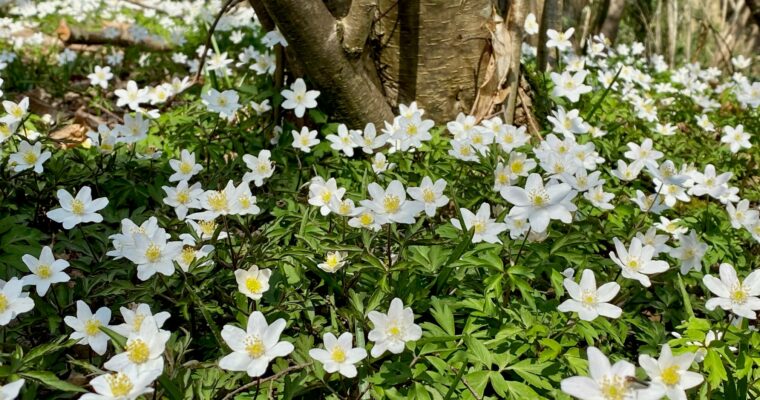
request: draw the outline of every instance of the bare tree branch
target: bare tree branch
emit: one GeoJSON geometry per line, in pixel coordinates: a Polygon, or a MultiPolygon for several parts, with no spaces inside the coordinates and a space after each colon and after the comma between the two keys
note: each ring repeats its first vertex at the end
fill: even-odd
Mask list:
{"type": "Polygon", "coordinates": [[[341,37],[343,48],[351,55],[360,55],[363,51],[365,45],[370,33],[375,12],[377,9],[377,0],[354,0],[351,4],[348,14],[337,22],[337,32],[341,37]]]}

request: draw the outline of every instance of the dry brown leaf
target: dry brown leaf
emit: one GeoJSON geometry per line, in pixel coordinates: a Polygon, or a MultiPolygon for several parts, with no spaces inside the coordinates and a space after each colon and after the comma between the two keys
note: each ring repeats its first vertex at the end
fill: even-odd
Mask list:
{"type": "Polygon", "coordinates": [[[507,28],[506,22],[500,17],[494,8],[492,11],[492,20],[489,24],[488,28],[491,33],[491,45],[489,62],[486,69],[484,82],[480,86],[473,106],[470,114],[476,117],[478,121],[491,114],[496,106],[504,102],[508,95],[508,90],[503,87],[506,81],[510,66],[511,60],[511,48],[512,44],[511,35],[507,28]]]}

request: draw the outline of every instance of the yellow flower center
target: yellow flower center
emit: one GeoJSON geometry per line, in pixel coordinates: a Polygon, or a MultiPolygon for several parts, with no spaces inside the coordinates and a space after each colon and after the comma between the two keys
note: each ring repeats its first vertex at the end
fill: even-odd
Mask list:
{"type": "Polygon", "coordinates": [[[242,209],[247,209],[251,207],[251,198],[247,196],[241,196],[238,198],[238,202],[242,209]]]}
{"type": "Polygon", "coordinates": [[[85,322],[84,326],[84,330],[85,334],[89,336],[93,336],[97,335],[100,331],[100,326],[103,324],[98,320],[93,318],[85,322]]]}
{"type": "Polygon", "coordinates": [[[257,169],[260,174],[264,174],[268,173],[271,169],[271,165],[267,162],[259,162],[257,166],[257,169]]]}
{"type": "Polygon", "coordinates": [[[374,218],[372,214],[364,212],[359,218],[359,222],[363,225],[366,226],[371,224],[374,222],[374,218]]]}
{"type": "Polygon", "coordinates": [[[49,278],[52,274],[52,270],[50,266],[48,265],[40,265],[38,268],[36,273],[40,278],[45,279],[49,278]]]}
{"type": "Polygon", "coordinates": [[[744,304],[749,296],[748,293],[742,284],[736,284],[731,290],[730,294],[730,298],[732,302],[738,304],[744,304]]]}
{"type": "Polygon", "coordinates": [[[157,245],[153,244],[152,244],[150,245],[149,245],[145,252],[145,256],[148,261],[152,263],[158,261],[161,257],[161,250],[157,245]]]}
{"type": "Polygon", "coordinates": [[[130,361],[136,364],[142,364],[148,361],[150,356],[150,350],[148,345],[143,340],[138,338],[133,340],[127,344],[126,348],[127,356],[130,361]]]}
{"type": "Polygon", "coordinates": [[[331,357],[334,362],[341,363],[345,362],[346,358],[346,354],[344,350],[339,346],[335,346],[332,350],[331,355],[331,357]]]}
{"type": "Polygon", "coordinates": [[[194,261],[196,253],[195,249],[193,247],[187,246],[189,247],[184,247],[180,256],[182,261],[184,265],[189,265],[194,261]]]}
{"type": "Polygon", "coordinates": [[[245,284],[246,288],[252,293],[260,293],[263,287],[263,284],[257,277],[251,276],[246,279],[245,284]]]}
{"type": "Polygon", "coordinates": [[[504,173],[499,173],[496,178],[498,183],[504,185],[508,184],[509,182],[509,177],[504,173]]]}
{"type": "Polygon", "coordinates": [[[485,232],[486,228],[485,222],[481,220],[477,220],[473,222],[472,227],[475,233],[480,234],[484,232],[485,232]]]}
{"type": "Polygon", "coordinates": [[[416,125],[412,124],[411,124],[407,126],[406,132],[408,136],[413,136],[417,134],[418,133],[418,129],[416,125]]]}
{"type": "Polygon", "coordinates": [[[248,354],[251,358],[258,358],[264,355],[266,351],[265,345],[261,339],[250,336],[246,336],[245,343],[246,344],[245,349],[248,354]]]}
{"type": "Polygon", "coordinates": [[[216,191],[208,196],[208,203],[212,210],[217,211],[226,211],[228,208],[228,201],[227,197],[225,193],[220,191],[216,191]]]}
{"type": "Polygon", "coordinates": [[[388,335],[396,337],[400,336],[401,332],[401,329],[395,324],[394,324],[390,326],[387,331],[388,335]]]}
{"type": "Polygon", "coordinates": [[[133,385],[131,381],[127,375],[123,373],[114,373],[106,376],[106,380],[108,384],[112,396],[118,398],[123,396],[127,396],[133,389],[133,385]]]}
{"type": "Polygon", "coordinates": [[[515,160],[517,161],[513,161],[510,165],[511,171],[516,174],[522,173],[524,169],[524,162],[520,160],[515,160]]]}
{"type": "Polygon", "coordinates": [[[346,201],[344,201],[340,203],[339,208],[338,210],[339,214],[344,215],[348,214],[351,210],[351,204],[346,201]]]}
{"type": "Polygon", "coordinates": [[[190,195],[188,190],[182,190],[178,192],[177,193],[176,198],[179,203],[184,204],[188,203],[190,200],[190,195]]]}
{"type": "Polygon", "coordinates": [[[383,201],[383,205],[386,212],[390,214],[393,214],[399,211],[401,202],[398,196],[392,195],[385,195],[383,201]]]}
{"type": "Polygon", "coordinates": [[[332,192],[328,190],[324,190],[321,195],[321,199],[323,203],[328,204],[332,197],[332,192]]]}
{"type": "Polygon", "coordinates": [[[198,224],[200,228],[202,233],[207,236],[212,236],[214,233],[216,229],[216,223],[213,219],[208,221],[200,221],[198,224]]]}
{"type": "Polygon", "coordinates": [[[597,300],[596,292],[594,291],[588,290],[584,290],[581,295],[581,300],[583,304],[589,306],[595,304],[596,304],[597,300]]]}
{"type": "Polygon", "coordinates": [[[329,269],[334,270],[338,268],[341,260],[338,254],[336,253],[329,253],[327,256],[325,263],[328,267],[329,269]]]}
{"type": "Polygon", "coordinates": [[[193,167],[191,164],[183,161],[184,162],[181,162],[179,167],[179,171],[184,174],[188,174],[192,171],[193,167]]]}
{"type": "Polygon", "coordinates": [[[628,387],[629,385],[626,379],[619,376],[613,376],[611,377],[605,377],[600,384],[600,390],[606,400],[624,400],[629,392],[628,387]]]}
{"type": "Polygon", "coordinates": [[[675,385],[679,383],[680,379],[680,372],[678,366],[674,365],[666,368],[661,372],[661,377],[663,382],[667,385],[675,385]]]}
{"type": "Polygon", "coordinates": [[[547,192],[543,189],[534,189],[529,192],[528,195],[530,199],[533,206],[536,207],[542,207],[546,205],[549,201],[549,197],[547,192]]]}
{"type": "Polygon", "coordinates": [[[628,268],[635,271],[638,271],[640,267],[640,265],[637,259],[630,259],[627,263],[628,268]]]}
{"type": "Polygon", "coordinates": [[[71,210],[73,214],[78,215],[83,215],[85,211],[85,207],[84,203],[80,200],[76,199],[74,199],[71,204],[71,210]]]}
{"type": "Polygon", "coordinates": [[[436,198],[435,194],[431,189],[427,188],[423,190],[423,199],[426,203],[430,203],[434,202],[436,198]]]}
{"type": "Polygon", "coordinates": [[[6,296],[4,294],[0,293],[0,313],[5,312],[8,307],[8,300],[6,296]]]}
{"type": "Polygon", "coordinates": [[[23,156],[24,161],[28,164],[35,164],[38,158],[37,154],[31,151],[27,152],[23,156]]]}

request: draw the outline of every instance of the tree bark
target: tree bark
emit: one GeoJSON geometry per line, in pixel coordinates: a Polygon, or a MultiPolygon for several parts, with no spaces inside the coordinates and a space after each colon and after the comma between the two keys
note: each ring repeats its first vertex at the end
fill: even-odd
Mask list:
{"type": "Polygon", "coordinates": [[[512,0],[509,10],[507,21],[511,39],[511,60],[510,69],[507,77],[508,97],[505,106],[505,122],[511,125],[514,121],[515,108],[517,103],[518,91],[520,76],[522,43],[524,34],[524,23],[526,15],[527,5],[525,0],[512,0]]]}
{"type": "Polygon", "coordinates": [[[610,0],[609,6],[607,10],[607,14],[601,29],[601,32],[609,39],[611,43],[614,43],[616,38],[625,7],[625,0],[610,0]]]}
{"type": "Polygon", "coordinates": [[[372,45],[373,54],[384,90],[389,102],[395,107],[399,104],[408,104],[416,100],[430,117],[441,122],[454,119],[459,112],[468,112],[473,104],[478,86],[484,72],[483,57],[489,43],[490,34],[486,28],[494,4],[492,0],[380,0],[379,7],[382,17],[376,24],[372,45]]]}
{"type": "Polygon", "coordinates": [[[749,9],[750,9],[751,15],[755,24],[760,28],[760,0],[745,0],[745,2],[749,9]]]}
{"type": "Polygon", "coordinates": [[[562,0],[545,0],[541,18],[537,51],[537,67],[539,71],[545,71],[548,64],[553,66],[556,62],[556,57],[552,54],[554,49],[550,50],[546,48],[546,44],[548,37],[547,32],[550,28],[559,32],[562,28],[562,23],[561,19],[562,13],[562,0]]]}
{"type": "Polygon", "coordinates": [[[377,8],[377,0],[353,0],[351,4],[347,15],[339,20],[337,23],[338,30],[344,50],[351,55],[360,55],[363,51],[367,42],[371,29],[374,16],[374,12],[377,8]]]}
{"type": "Polygon", "coordinates": [[[367,122],[372,122],[377,126],[383,127],[383,122],[393,120],[393,114],[380,89],[374,85],[361,60],[351,59],[344,51],[338,35],[335,20],[325,5],[319,0],[262,0],[261,2],[288,42],[288,47],[292,47],[299,59],[300,63],[309,79],[322,93],[323,98],[330,103],[335,116],[353,128],[363,127],[367,122]]]}

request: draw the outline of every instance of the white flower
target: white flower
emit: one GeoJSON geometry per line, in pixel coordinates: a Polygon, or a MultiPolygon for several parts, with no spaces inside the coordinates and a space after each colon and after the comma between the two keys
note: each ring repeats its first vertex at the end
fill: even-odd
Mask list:
{"type": "Polygon", "coordinates": [[[371,196],[371,200],[363,200],[359,203],[365,207],[386,218],[390,222],[394,222],[404,224],[414,224],[415,218],[425,207],[423,203],[416,201],[407,200],[407,194],[402,183],[397,180],[393,180],[385,190],[375,182],[369,184],[367,188],[368,192],[371,196]]]}
{"type": "Polygon", "coordinates": [[[731,172],[727,172],[717,175],[715,167],[711,164],[708,164],[705,169],[704,173],[695,172],[692,175],[694,181],[694,185],[689,190],[689,194],[697,196],[702,196],[706,194],[716,199],[720,198],[727,189],[728,188],[727,184],[733,175],[731,172]]]}
{"type": "Polygon", "coordinates": [[[368,334],[368,339],[375,343],[370,353],[374,357],[380,357],[387,350],[394,354],[400,354],[404,350],[406,341],[415,341],[421,338],[422,332],[421,328],[414,323],[414,314],[412,309],[408,307],[404,308],[402,300],[398,298],[394,298],[391,302],[387,315],[376,311],[369,311],[368,316],[374,327],[368,334]]]}
{"type": "Polygon", "coordinates": [[[179,160],[173,159],[169,160],[169,166],[176,172],[169,177],[169,182],[186,181],[191,179],[195,175],[199,173],[203,168],[201,165],[195,162],[195,153],[191,153],[184,149],[183,149],[179,160]]]}
{"type": "Polygon", "coordinates": [[[663,157],[663,153],[654,149],[652,139],[646,138],[640,146],[632,142],[627,144],[627,145],[630,150],[624,153],[625,157],[644,166],[648,166],[657,167],[657,160],[663,157]]]}
{"type": "Polygon", "coordinates": [[[312,147],[320,143],[320,139],[317,139],[317,134],[318,134],[316,130],[310,130],[305,126],[301,128],[300,134],[297,130],[292,130],[293,142],[293,147],[306,153],[310,152],[312,147]]]}
{"type": "Polygon", "coordinates": [[[134,366],[130,366],[121,371],[100,375],[90,381],[90,384],[95,392],[82,395],[81,400],[135,400],[154,391],[150,386],[161,374],[163,370],[149,370],[145,369],[141,370],[134,366]]]}
{"type": "Polygon", "coordinates": [[[361,133],[360,131],[348,130],[347,126],[343,124],[339,124],[337,134],[331,134],[325,137],[331,142],[331,148],[337,151],[341,151],[349,157],[353,157],[354,153],[354,148],[359,147],[359,145],[355,143],[352,137],[355,134],[361,133]]]}
{"type": "Polygon", "coordinates": [[[622,400],[635,398],[635,389],[630,378],[635,378],[635,366],[627,361],[621,360],[612,365],[607,357],[595,347],[589,347],[587,350],[589,377],[576,376],[561,380],[561,391],[582,400],[622,400]]]}
{"type": "Polygon", "coordinates": [[[597,289],[595,277],[593,271],[589,269],[585,269],[582,274],[580,285],[576,283],[571,279],[564,279],[563,285],[571,298],[559,305],[558,310],[564,312],[577,312],[580,319],[587,321],[591,321],[600,315],[611,318],[619,318],[623,310],[618,307],[608,303],[616,296],[621,287],[615,282],[610,282],[603,285],[597,289]]]}
{"type": "Polygon", "coordinates": [[[309,186],[309,195],[308,204],[319,207],[321,215],[326,216],[331,212],[330,205],[334,202],[340,202],[347,189],[338,187],[335,178],[331,178],[325,181],[320,177],[315,177],[311,182],[309,186]]]}
{"type": "Polygon", "coordinates": [[[646,195],[640,190],[636,190],[636,197],[631,199],[635,203],[639,206],[640,210],[644,212],[650,212],[655,214],[659,214],[663,211],[670,208],[662,202],[662,197],[655,193],[655,194],[646,195]]]}
{"type": "Polygon", "coordinates": [[[135,366],[140,370],[144,369],[151,370],[163,370],[163,353],[167,343],[171,335],[169,331],[158,329],[154,320],[146,320],[141,323],[140,329],[136,332],[130,332],[127,339],[124,351],[115,355],[103,365],[104,367],[113,371],[122,371],[131,366],[135,366]]]}
{"type": "Polygon", "coordinates": [[[365,126],[364,131],[354,130],[351,131],[352,139],[356,147],[361,147],[363,152],[367,154],[372,154],[377,149],[383,146],[387,143],[389,136],[388,134],[377,135],[375,125],[370,122],[365,126]]]}
{"type": "Polygon", "coordinates": [[[460,208],[463,222],[456,219],[451,220],[452,225],[458,229],[468,231],[472,228],[473,234],[472,243],[478,243],[484,241],[488,243],[503,243],[497,236],[507,230],[507,225],[503,223],[498,223],[493,219],[490,218],[491,212],[491,206],[487,203],[482,203],[476,214],[464,208],[460,208]]]}
{"type": "Polygon", "coordinates": [[[299,118],[303,117],[306,110],[317,107],[317,103],[316,98],[320,95],[320,91],[312,90],[307,91],[306,85],[303,79],[299,78],[290,86],[290,89],[284,89],[281,93],[285,100],[283,101],[282,106],[285,109],[293,109],[296,116],[299,118]]]}
{"type": "Polygon", "coordinates": [[[655,248],[654,257],[662,253],[669,253],[672,249],[667,243],[669,236],[665,235],[658,235],[656,228],[650,227],[644,234],[637,232],[635,236],[641,240],[642,244],[651,246],[655,248]]]}
{"type": "Polygon", "coordinates": [[[153,314],[148,304],[142,303],[137,305],[132,309],[120,307],[120,311],[124,319],[124,323],[110,327],[111,329],[123,336],[127,337],[132,333],[139,333],[143,323],[148,322],[154,324],[159,330],[170,316],[169,312],[161,312],[153,314]]]}
{"type": "Polygon", "coordinates": [[[19,393],[21,388],[26,381],[23,379],[19,379],[4,385],[0,385],[0,399],[7,400],[15,400],[19,393]]]}
{"type": "Polygon", "coordinates": [[[449,203],[449,198],[443,194],[445,188],[447,183],[445,179],[438,179],[434,184],[429,176],[425,176],[422,180],[420,187],[411,187],[406,190],[412,198],[424,204],[425,208],[425,212],[427,216],[431,217],[435,215],[437,209],[449,203]]]}
{"type": "Polygon", "coordinates": [[[352,344],[353,340],[353,335],[348,332],[342,334],[337,338],[331,333],[326,333],[323,338],[324,344],[324,349],[316,348],[309,350],[309,355],[318,362],[322,363],[324,370],[328,373],[339,372],[340,374],[349,378],[354,378],[357,374],[357,370],[355,364],[367,357],[367,353],[365,349],[361,348],[354,348],[352,344]]]}
{"type": "Polygon", "coordinates": [[[269,103],[269,99],[265,99],[259,103],[252,101],[250,103],[251,108],[255,111],[257,115],[261,115],[271,110],[272,108],[270,104],[269,103]]]}
{"type": "Polygon", "coordinates": [[[651,285],[648,275],[664,272],[670,267],[665,261],[653,260],[655,248],[648,245],[643,245],[639,238],[634,237],[631,242],[630,246],[627,250],[621,241],[616,236],[613,240],[617,252],[610,252],[610,257],[622,270],[622,276],[629,279],[634,279],[640,282],[643,286],[648,287],[651,285]]]}
{"type": "Polygon", "coordinates": [[[677,237],[680,246],[671,250],[670,252],[670,256],[681,261],[681,265],[680,270],[682,274],[686,275],[689,271],[693,269],[698,271],[702,269],[701,261],[708,247],[708,245],[699,241],[696,236],[696,233],[693,229],[688,235],[680,234],[677,237]]]}
{"type": "Polygon", "coordinates": [[[124,116],[124,125],[117,125],[113,130],[118,133],[118,141],[125,143],[135,143],[147,137],[149,129],[149,120],[144,119],[142,113],[138,112],[133,116],[128,114],[124,116]]]}
{"type": "Polygon", "coordinates": [[[111,310],[106,307],[99,308],[94,315],[87,304],[80,300],[76,302],[77,312],[75,317],[67,315],[64,319],[65,324],[75,331],[70,335],[71,339],[80,340],[76,343],[83,345],[89,345],[96,354],[103,355],[106,350],[109,338],[100,328],[104,327],[108,328],[111,315],[111,310]]]}
{"type": "Polygon", "coordinates": [[[25,97],[18,103],[13,102],[8,100],[2,102],[3,107],[7,114],[1,118],[0,117],[0,122],[8,125],[12,125],[21,122],[27,114],[27,112],[29,105],[29,97],[25,97]]]}
{"type": "Polygon", "coordinates": [[[603,210],[611,210],[615,208],[614,206],[609,203],[614,197],[613,193],[604,192],[602,184],[592,188],[587,192],[582,195],[588,200],[596,207],[603,210]]]}
{"type": "Polygon", "coordinates": [[[760,211],[753,209],[751,209],[748,200],[745,199],[738,202],[739,203],[735,206],[730,202],[726,204],[726,209],[730,219],[733,228],[738,229],[742,227],[748,227],[757,223],[760,218],[760,211]]]}
{"type": "Polygon", "coordinates": [[[578,109],[573,109],[566,112],[564,108],[559,105],[556,110],[553,110],[551,115],[547,119],[552,123],[554,132],[564,135],[565,137],[574,135],[575,134],[581,134],[589,132],[590,127],[579,114],[580,114],[578,109]]]}
{"type": "Polygon", "coordinates": [[[538,33],[539,27],[536,17],[533,13],[529,13],[525,19],[524,26],[524,30],[526,34],[531,35],[538,33]]]}
{"type": "Polygon", "coordinates": [[[253,265],[247,270],[239,269],[234,272],[235,278],[238,285],[238,291],[248,297],[254,300],[259,300],[269,288],[269,281],[271,274],[271,269],[259,269],[257,265],[253,265]]]}
{"type": "Polygon", "coordinates": [[[556,47],[560,52],[563,52],[572,46],[572,44],[569,40],[572,36],[574,32],[574,28],[570,28],[564,32],[558,32],[552,29],[548,29],[546,32],[549,39],[546,43],[546,48],[552,48],[556,47]]]}
{"type": "Polygon", "coordinates": [[[703,282],[711,292],[717,296],[708,300],[705,305],[708,310],[713,310],[717,307],[731,311],[738,316],[750,319],[756,319],[756,311],[760,309],[760,270],[756,270],[749,274],[743,281],[739,281],[735,270],[733,266],[726,263],[722,263],[719,270],[720,274],[720,280],[711,275],[704,275],[703,282]]]}
{"type": "Polygon", "coordinates": [[[259,187],[263,185],[264,180],[272,176],[275,168],[272,161],[270,160],[271,154],[269,150],[264,149],[259,152],[258,156],[246,154],[242,157],[247,167],[252,171],[244,173],[243,181],[247,182],[254,181],[255,186],[259,187]]]}
{"type": "Polygon", "coordinates": [[[111,72],[111,68],[108,66],[103,67],[99,66],[95,66],[94,71],[87,76],[92,86],[99,86],[103,89],[107,89],[108,85],[108,81],[113,78],[113,74],[111,72]]]}
{"type": "Polygon", "coordinates": [[[569,224],[572,220],[572,212],[577,208],[570,202],[576,194],[569,185],[565,183],[550,183],[545,186],[540,174],[532,173],[528,177],[524,188],[510,186],[501,190],[500,194],[506,201],[514,205],[509,213],[510,217],[526,219],[534,232],[544,232],[552,219],[557,219],[569,224]]]}
{"type": "Polygon", "coordinates": [[[580,99],[580,95],[591,92],[592,87],[584,84],[585,79],[588,74],[588,72],[584,70],[572,74],[566,71],[561,74],[553,72],[551,74],[551,78],[555,86],[552,91],[552,96],[562,97],[566,97],[570,102],[575,103],[580,99]]]}
{"type": "Polygon", "coordinates": [[[432,137],[429,131],[435,124],[433,120],[428,119],[422,120],[422,113],[416,111],[409,117],[403,117],[399,118],[399,122],[398,129],[391,138],[398,141],[398,150],[402,151],[406,151],[410,148],[417,148],[421,147],[423,141],[429,141],[432,137]]]}
{"type": "Polygon", "coordinates": [[[91,190],[89,186],[83,186],[74,198],[68,191],[60,188],[57,192],[57,197],[61,207],[50,211],[46,215],[55,222],[62,223],[64,228],[68,230],[81,223],[92,222],[98,223],[102,221],[104,217],[97,213],[108,205],[108,199],[103,197],[93,200],[91,196],[91,190]]]}
{"type": "Polygon", "coordinates": [[[727,126],[723,127],[724,134],[721,138],[721,142],[728,144],[732,153],[737,153],[741,148],[750,149],[752,146],[749,140],[751,136],[749,133],[744,132],[744,127],[740,124],[735,127],[727,126]]]}
{"type": "Polygon", "coordinates": [[[346,264],[346,252],[335,251],[333,252],[328,252],[326,258],[324,262],[316,265],[321,269],[329,273],[335,273],[346,264]]]}
{"type": "Polygon", "coordinates": [[[106,255],[119,259],[124,257],[124,252],[134,248],[134,236],[137,234],[145,234],[149,236],[153,235],[155,231],[159,229],[157,217],[150,217],[139,226],[129,219],[126,218],[121,221],[122,233],[113,234],[109,236],[109,239],[113,241],[114,250],[108,252],[106,255]]]}
{"type": "Polygon", "coordinates": [[[651,380],[651,384],[647,394],[654,393],[646,398],[660,398],[664,395],[673,400],[687,400],[685,390],[692,388],[701,384],[704,379],[701,374],[694,372],[688,371],[695,358],[695,353],[690,352],[675,356],[668,345],[664,343],[659,359],[643,354],[639,356],[639,363],[651,380]]]}
{"type": "Polygon", "coordinates": [[[27,254],[22,257],[22,260],[32,274],[24,276],[22,279],[24,285],[32,285],[36,287],[37,294],[41,297],[44,296],[52,284],[59,283],[68,282],[70,279],[69,275],[63,272],[70,264],[65,260],[55,260],[51,249],[48,245],[42,248],[39,259],[27,254]]]}
{"type": "Polygon", "coordinates": [[[166,196],[163,200],[164,203],[174,208],[175,211],[179,220],[184,220],[189,209],[200,208],[200,202],[199,200],[204,191],[203,190],[200,183],[196,183],[189,187],[188,181],[183,180],[178,183],[176,187],[162,186],[162,188],[165,192],[166,196]]]}
{"type": "Polygon", "coordinates": [[[34,301],[30,298],[28,292],[22,292],[23,286],[23,282],[14,276],[7,282],[0,280],[0,326],[5,326],[18,315],[30,311],[34,308],[34,301]]]}
{"type": "Polygon", "coordinates": [[[14,153],[9,156],[9,161],[11,165],[15,164],[13,169],[16,173],[28,169],[33,169],[35,173],[40,174],[43,172],[43,165],[51,156],[51,152],[49,151],[42,152],[42,142],[37,142],[32,146],[26,141],[21,141],[18,148],[18,152],[14,153]]]}
{"type": "Polygon", "coordinates": [[[395,167],[396,163],[388,163],[386,157],[383,153],[379,152],[375,154],[372,160],[372,168],[375,173],[379,175],[380,174],[395,167]]]}
{"type": "Polygon", "coordinates": [[[644,164],[637,162],[633,162],[630,164],[626,164],[626,162],[622,160],[618,160],[617,165],[618,169],[612,170],[612,175],[623,181],[633,181],[638,178],[640,172],[643,168],[644,164]]]}
{"type": "Polygon", "coordinates": [[[134,236],[134,247],[129,249],[123,249],[123,256],[137,265],[137,275],[138,279],[145,281],[157,273],[167,276],[171,276],[175,271],[173,260],[179,255],[182,250],[183,246],[182,242],[177,241],[167,242],[167,233],[162,229],[157,229],[151,236],[143,233],[139,233],[134,236]]]}
{"type": "Polygon", "coordinates": [[[354,209],[354,217],[348,220],[348,225],[355,228],[363,228],[377,231],[381,229],[381,225],[388,223],[383,217],[376,214],[371,210],[364,207],[358,207],[354,209]]]}
{"type": "Polygon", "coordinates": [[[239,97],[238,93],[234,90],[226,90],[221,93],[215,89],[211,88],[208,92],[203,93],[201,96],[202,101],[207,107],[209,111],[218,113],[220,117],[230,119],[235,115],[236,111],[240,108],[240,104],[238,103],[239,97]]]}
{"type": "Polygon", "coordinates": [[[280,336],[286,325],[285,319],[280,318],[269,325],[261,312],[255,311],[249,317],[246,330],[230,325],[225,325],[221,333],[222,337],[233,352],[220,360],[219,367],[225,370],[234,371],[246,371],[249,376],[256,377],[263,375],[272,359],[286,356],[294,350],[294,346],[290,342],[279,341],[280,336]]]}
{"type": "Polygon", "coordinates": [[[126,106],[134,111],[138,111],[140,108],[140,103],[146,103],[150,100],[149,89],[147,88],[138,88],[137,83],[131,79],[127,84],[126,89],[118,89],[113,92],[118,98],[116,105],[120,107],[126,106]]]}

